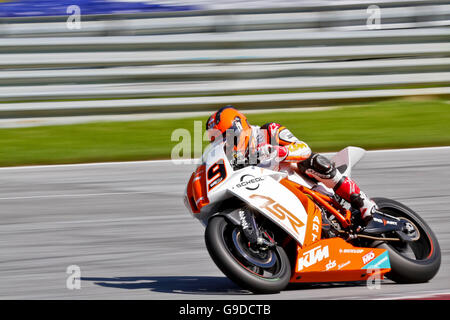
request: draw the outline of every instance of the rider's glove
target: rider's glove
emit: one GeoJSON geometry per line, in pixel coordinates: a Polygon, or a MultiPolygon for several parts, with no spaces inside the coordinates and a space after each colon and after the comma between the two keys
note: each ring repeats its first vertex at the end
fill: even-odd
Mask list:
{"type": "Polygon", "coordinates": [[[258,157],[261,162],[271,161],[275,159],[276,159],[277,162],[283,161],[286,157],[288,153],[288,151],[286,147],[278,146],[274,146],[266,143],[266,144],[257,145],[258,157]]]}

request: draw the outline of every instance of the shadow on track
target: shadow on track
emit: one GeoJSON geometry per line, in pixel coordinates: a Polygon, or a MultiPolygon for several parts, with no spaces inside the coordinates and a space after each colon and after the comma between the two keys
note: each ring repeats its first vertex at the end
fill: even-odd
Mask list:
{"type": "Polygon", "coordinates": [[[353,281],[351,282],[336,282],[314,283],[290,283],[286,289],[283,291],[290,291],[311,290],[316,290],[325,289],[338,288],[361,287],[366,287],[367,285],[365,281],[353,281]]]}
{"type": "Polygon", "coordinates": [[[100,286],[105,287],[133,290],[140,289],[148,289],[155,292],[183,294],[193,294],[216,295],[224,294],[225,295],[246,295],[251,294],[249,291],[243,290],[226,277],[187,276],[159,276],[147,277],[116,277],[112,278],[92,277],[82,277],[81,281],[91,281],[100,286]]]}
{"type": "MultiPolygon", "coordinates": [[[[129,290],[146,289],[155,292],[165,293],[201,295],[235,295],[250,296],[254,293],[242,289],[236,285],[226,277],[202,276],[146,276],[142,277],[115,277],[111,278],[99,277],[82,277],[81,281],[90,281],[99,286],[110,288],[125,289],[129,290]]],[[[295,284],[291,283],[284,291],[290,291],[307,292],[311,290],[329,289],[334,288],[363,287],[367,284],[362,281],[356,282],[303,284],[299,283],[295,284]]]]}

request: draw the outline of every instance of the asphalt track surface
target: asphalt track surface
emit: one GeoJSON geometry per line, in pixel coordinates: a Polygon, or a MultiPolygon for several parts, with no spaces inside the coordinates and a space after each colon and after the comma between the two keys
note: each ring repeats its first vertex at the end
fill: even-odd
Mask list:
{"type": "Polygon", "coordinates": [[[442,266],[435,278],[424,284],[400,285],[384,279],[379,289],[370,289],[363,283],[291,286],[280,294],[255,296],[237,287],[220,272],[208,255],[203,240],[203,228],[185,209],[182,199],[183,190],[194,165],[176,165],[166,161],[10,168],[0,169],[0,299],[224,299],[388,299],[450,293],[450,147],[432,149],[368,152],[354,170],[354,177],[369,196],[385,196],[401,201],[421,214],[437,235],[442,250],[442,266]],[[70,290],[66,287],[67,269],[71,265],[78,265],[81,271],[81,289],[70,290]]]}

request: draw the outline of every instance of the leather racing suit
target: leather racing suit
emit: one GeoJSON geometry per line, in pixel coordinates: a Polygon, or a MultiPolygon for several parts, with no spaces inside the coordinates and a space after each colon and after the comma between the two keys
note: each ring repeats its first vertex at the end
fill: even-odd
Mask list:
{"type": "Polygon", "coordinates": [[[366,223],[371,219],[372,213],[376,206],[360,189],[354,180],[341,174],[330,160],[324,156],[318,153],[312,153],[310,148],[305,142],[301,141],[296,137],[285,127],[277,123],[272,122],[260,126],[251,126],[252,134],[256,141],[259,160],[262,165],[271,161],[282,162],[291,162],[296,163],[299,171],[316,181],[321,182],[327,187],[333,189],[338,196],[351,203],[352,207],[361,211],[361,217],[366,223]]]}

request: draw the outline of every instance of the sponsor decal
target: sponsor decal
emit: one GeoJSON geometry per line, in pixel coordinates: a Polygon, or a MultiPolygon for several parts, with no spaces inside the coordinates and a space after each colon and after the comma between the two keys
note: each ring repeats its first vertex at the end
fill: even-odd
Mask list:
{"type": "Polygon", "coordinates": [[[311,233],[313,243],[315,240],[316,242],[317,237],[318,239],[320,235],[320,221],[317,215],[316,215],[313,220],[312,222],[312,226],[311,233]]]}
{"type": "Polygon", "coordinates": [[[241,210],[239,211],[239,215],[241,222],[242,229],[245,230],[249,228],[250,226],[247,221],[245,215],[245,211],[241,210]]]}
{"type": "Polygon", "coordinates": [[[271,198],[266,196],[255,194],[253,194],[249,197],[252,199],[262,199],[266,202],[258,207],[265,210],[278,219],[282,221],[286,219],[290,222],[293,230],[298,234],[299,232],[297,228],[300,228],[304,226],[304,224],[298,217],[283,206],[271,198]]]}
{"type": "Polygon", "coordinates": [[[282,129],[279,134],[279,138],[284,141],[289,142],[295,142],[299,140],[289,131],[289,130],[285,128],[286,129],[282,129]]]}
{"type": "Polygon", "coordinates": [[[349,260],[346,262],[338,265],[338,268],[339,270],[350,264],[352,262],[349,260]]]}
{"type": "Polygon", "coordinates": [[[223,179],[224,178],[220,178],[215,180],[210,184],[209,185],[209,189],[211,189],[221,182],[223,179]]]}
{"type": "Polygon", "coordinates": [[[326,269],[327,271],[335,267],[336,267],[336,260],[331,261],[331,260],[328,261],[330,262],[326,264],[326,269]]]}
{"type": "Polygon", "coordinates": [[[326,246],[322,248],[322,246],[318,246],[314,248],[304,253],[303,253],[302,257],[299,258],[298,263],[297,271],[300,271],[304,269],[302,268],[307,268],[329,257],[329,250],[328,246],[326,246]]]}
{"type": "Polygon", "coordinates": [[[362,257],[363,263],[366,264],[373,260],[375,257],[375,253],[372,251],[368,253],[362,257]]]}
{"type": "Polygon", "coordinates": [[[240,183],[236,184],[236,187],[239,188],[244,187],[248,190],[255,190],[259,188],[259,182],[265,181],[263,177],[255,177],[249,174],[246,174],[240,177],[240,183]]]}
{"type": "Polygon", "coordinates": [[[396,227],[397,223],[398,222],[387,220],[385,220],[383,219],[384,224],[387,225],[385,224],[391,225],[395,225],[396,227]]]}
{"type": "Polygon", "coordinates": [[[380,255],[375,259],[371,262],[363,267],[363,269],[386,269],[391,268],[390,263],[388,252],[386,251],[380,255]]]}
{"type": "Polygon", "coordinates": [[[288,146],[288,150],[291,152],[295,152],[299,150],[307,148],[307,145],[305,143],[301,143],[297,142],[298,143],[293,143],[289,145],[288,146]]]}
{"type": "Polygon", "coordinates": [[[384,219],[380,219],[375,217],[372,219],[376,222],[381,223],[386,226],[387,224],[390,225],[395,225],[396,227],[397,223],[396,221],[392,221],[384,219]]]}
{"type": "Polygon", "coordinates": [[[339,253],[343,253],[345,254],[349,253],[354,254],[359,254],[365,251],[363,250],[365,249],[339,249],[339,253]]]}

